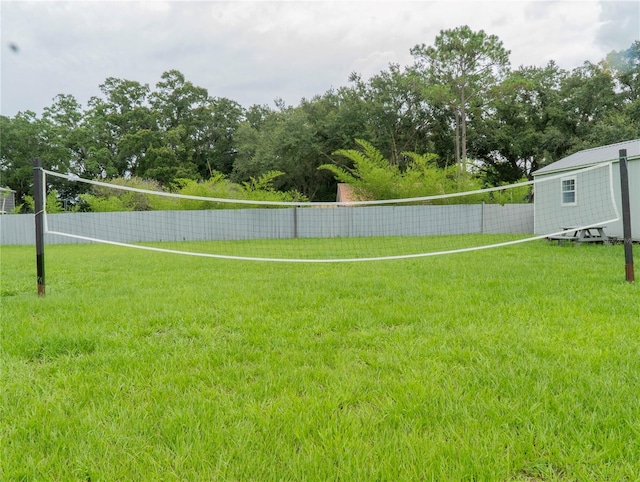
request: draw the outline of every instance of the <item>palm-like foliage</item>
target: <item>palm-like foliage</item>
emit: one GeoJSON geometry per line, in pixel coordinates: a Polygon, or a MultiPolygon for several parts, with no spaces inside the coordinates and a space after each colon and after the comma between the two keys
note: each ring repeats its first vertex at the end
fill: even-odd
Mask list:
{"type": "MultiPolygon", "coordinates": [[[[338,181],[349,184],[361,199],[374,200],[412,198],[476,190],[480,188],[480,182],[468,173],[461,173],[457,165],[439,169],[436,162],[439,156],[432,153],[419,154],[414,152],[404,152],[403,154],[409,161],[404,169],[392,164],[369,142],[360,139],[355,141],[361,149],[338,150],[334,154],[345,157],[351,161],[352,167],[348,167],[331,164],[323,165],[319,168],[331,171],[338,181]]],[[[482,202],[479,196],[459,198],[452,202],[482,202]]],[[[443,200],[439,203],[447,202],[443,200]]]]}

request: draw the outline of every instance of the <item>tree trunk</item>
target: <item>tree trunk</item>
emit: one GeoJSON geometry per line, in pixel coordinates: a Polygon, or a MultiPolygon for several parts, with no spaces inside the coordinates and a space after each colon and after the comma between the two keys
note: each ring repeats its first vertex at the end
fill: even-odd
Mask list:
{"type": "Polygon", "coordinates": [[[456,165],[460,165],[461,161],[460,154],[460,114],[458,109],[456,107],[455,112],[455,131],[454,135],[455,139],[455,157],[456,165]]]}
{"type": "Polygon", "coordinates": [[[461,90],[461,114],[460,112],[461,121],[461,170],[466,172],[467,152],[467,142],[466,119],[466,102],[464,86],[461,90]]]}
{"type": "Polygon", "coordinates": [[[399,157],[397,152],[397,148],[395,136],[392,133],[391,137],[392,149],[391,147],[390,165],[393,166],[398,164],[398,159],[399,157]]]}

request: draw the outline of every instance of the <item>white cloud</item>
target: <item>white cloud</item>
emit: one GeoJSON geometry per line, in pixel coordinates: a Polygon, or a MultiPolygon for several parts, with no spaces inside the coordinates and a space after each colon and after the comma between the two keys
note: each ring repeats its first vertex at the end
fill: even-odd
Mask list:
{"type": "Polygon", "coordinates": [[[229,97],[246,106],[255,103],[271,103],[278,96],[294,106],[302,98],[324,93],[328,88],[346,85],[351,72],[359,72],[365,80],[395,62],[403,66],[411,64],[410,48],[419,43],[432,44],[439,31],[467,24],[473,29],[497,35],[511,52],[512,65],[544,65],[552,58],[567,70],[580,65],[586,60],[597,62],[611,49],[627,48],[633,40],[630,36],[640,23],[628,18],[631,2],[567,1],[411,1],[387,1],[235,2],[202,1],[22,2],[1,2],[2,50],[2,100],[0,110],[3,115],[15,115],[16,111],[29,109],[39,112],[59,93],[72,94],[82,103],[100,93],[98,87],[108,77],[125,78],[155,85],[164,71],[177,68],[194,84],[207,88],[210,95],[229,97]],[[21,49],[17,54],[6,48],[11,41],[21,49]],[[614,22],[625,27],[613,29],[614,22]]]}
{"type": "Polygon", "coordinates": [[[527,10],[520,26],[520,36],[515,32],[511,32],[517,43],[517,49],[512,56],[523,60],[515,64],[526,63],[525,59],[531,58],[537,60],[538,65],[543,65],[552,59],[561,67],[569,69],[578,66],[586,60],[598,61],[601,53],[594,43],[594,39],[599,23],[598,18],[600,10],[597,2],[586,2],[556,1],[531,3],[527,10]]]}
{"type": "Polygon", "coordinates": [[[597,33],[596,40],[601,47],[608,50],[620,50],[628,48],[634,40],[640,40],[640,2],[636,1],[600,1],[601,13],[599,18],[601,22],[597,33]]]}

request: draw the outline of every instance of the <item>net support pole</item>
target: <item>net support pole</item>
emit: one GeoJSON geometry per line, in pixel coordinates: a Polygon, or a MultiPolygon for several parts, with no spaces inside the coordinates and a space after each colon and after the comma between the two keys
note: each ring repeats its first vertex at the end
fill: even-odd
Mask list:
{"type": "Polygon", "coordinates": [[[45,296],[45,272],[44,249],[44,231],[45,197],[44,174],[42,168],[42,162],[38,157],[33,164],[34,188],[35,236],[36,252],[37,286],[38,296],[45,296]]]}
{"type": "Polygon", "coordinates": [[[630,210],[629,189],[627,159],[627,150],[622,148],[619,152],[622,211],[623,231],[625,259],[626,282],[634,282],[634,268],[632,242],[631,221],[630,210]]]}

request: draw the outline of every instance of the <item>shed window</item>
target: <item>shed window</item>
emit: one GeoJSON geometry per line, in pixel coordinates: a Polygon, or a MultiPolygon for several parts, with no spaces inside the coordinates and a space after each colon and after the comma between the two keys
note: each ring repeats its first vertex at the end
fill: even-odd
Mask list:
{"type": "Polygon", "coordinates": [[[565,178],[561,180],[561,184],[562,202],[563,205],[576,205],[576,180],[575,176],[570,178],[565,178]]]}

